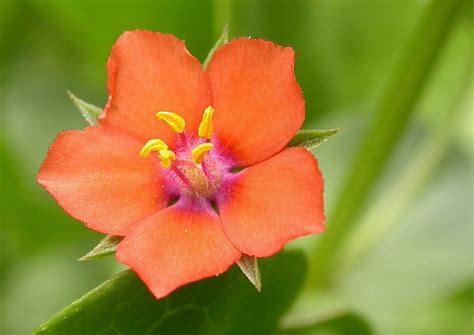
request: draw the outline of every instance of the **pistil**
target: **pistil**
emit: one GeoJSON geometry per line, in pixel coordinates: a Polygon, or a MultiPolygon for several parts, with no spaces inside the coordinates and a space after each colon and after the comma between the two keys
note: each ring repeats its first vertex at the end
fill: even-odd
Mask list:
{"type": "Polygon", "coordinates": [[[171,167],[171,169],[182,182],[188,187],[192,186],[190,182],[186,177],[181,171],[177,165],[178,164],[173,164],[171,167]]]}

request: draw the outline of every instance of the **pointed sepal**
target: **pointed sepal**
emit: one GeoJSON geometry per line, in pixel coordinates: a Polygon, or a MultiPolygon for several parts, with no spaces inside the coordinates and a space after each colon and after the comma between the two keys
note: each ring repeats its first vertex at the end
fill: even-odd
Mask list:
{"type": "Polygon", "coordinates": [[[241,258],[237,263],[237,264],[241,270],[249,280],[255,287],[258,292],[260,292],[262,287],[261,280],[261,275],[257,259],[256,257],[247,255],[244,254],[241,258]]]}
{"type": "Polygon", "coordinates": [[[216,50],[228,42],[228,36],[229,32],[228,28],[228,24],[227,23],[224,27],[220,37],[210,51],[203,64],[204,69],[205,67],[206,69],[212,57],[216,50]]]}
{"type": "Polygon", "coordinates": [[[89,124],[93,126],[98,124],[98,119],[102,112],[102,109],[96,106],[86,102],[82,100],[77,97],[71,92],[68,89],[67,93],[74,105],[79,111],[83,116],[89,124]]]}
{"type": "Polygon", "coordinates": [[[85,255],[80,258],[79,257],[79,261],[84,261],[95,260],[102,257],[115,253],[116,250],[119,243],[122,241],[123,237],[119,236],[108,235],[100,241],[98,245],[85,255]]]}
{"type": "Polygon", "coordinates": [[[308,150],[312,150],[331,137],[335,135],[345,129],[341,128],[333,128],[335,129],[320,130],[322,129],[306,130],[299,130],[289,143],[288,146],[293,147],[304,147],[308,149],[308,150]]]}

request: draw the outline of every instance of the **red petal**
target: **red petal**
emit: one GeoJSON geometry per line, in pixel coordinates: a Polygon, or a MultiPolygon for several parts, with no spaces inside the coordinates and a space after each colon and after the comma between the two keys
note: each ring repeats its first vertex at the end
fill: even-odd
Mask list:
{"type": "Polygon", "coordinates": [[[230,149],[242,166],[250,165],[270,157],[279,151],[286,145],[301,126],[305,116],[304,109],[304,98],[295,78],[294,71],[294,51],[290,48],[284,48],[267,41],[255,39],[236,39],[220,48],[215,54],[210,63],[207,71],[211,86],[214,112],[214,129],[224,146],[230,149]]]}
{"type": "Polygon", "coordinates": [[[323,179],[316,160],[308,151],[302,148],[288,148],[268,160],[243,170],[241,174],[230,188],[229,198],[219,201],[219,208],[225,231],[228,237],[235,246],[245,254],[261,257],[269,256],[281,250],[288,241],[297,237],[314,233],[320,233],[324,230],[323,179]]]}
{"type": "Polygon", "coordinates": [[[188,131],[196,132],[204,109],[210,104],[209,86],[200,62],[189,53],[184,44],[174,36],[145,31],[130,31],[121,35],[113,48],[108,63],[108,85],[110,96],[105,112],[106,118],[101,122],[130,133],[144,141],[157,136],[166,141],[170,141],[173,133],[163,121],[158,121],[154,115],[161,110],[175,112],[185,118],[188,131]]]}
{"type": "Polygon", "coordinates": [[[38,175],[38,180],[45,188],[71,216],[86,223],[90,228],[107,234],[124,235],[134,223],[143,219],[163,208],[166,204],[160,175],[155,168],[156,161],[152,159],[143,159],[138,155],[143,144],[112,130],[100,126],[88,128],[84,131],[67,131],[60,134],[52,145],[38,175]]]}
{"type": "Polygon", "coordinates": [[[146,284],[153,294],[158,298],[163,297],[183,285],[208,277],[218,275],[225,271],[240,258],[241,253],[233,247],[223,232],[219,218],[214,212],[192,212],[188,210],[177,209],[174,205],[147,219],[135,229],[119,244],[116,255],[118,260],[132,268],[146,284]]]}

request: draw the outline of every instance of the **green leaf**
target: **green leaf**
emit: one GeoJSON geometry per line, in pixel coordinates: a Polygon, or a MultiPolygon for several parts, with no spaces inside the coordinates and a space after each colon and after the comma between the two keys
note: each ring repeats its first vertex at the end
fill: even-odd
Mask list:
{"type": "Polygon", "coordinates": [[[94,105],[88,103],[76,97],[73,93],[68,90],[67,92],[71,100],[76,107],[81,113],[86,120],[90,125],[95,125],[98,123],[98,119],[101,113],[102,113],[102,109],[94,105]]]}
{"type": "Polygon", "coordinates": [[[244,254],[241,259],[237,263],[237,264],[241,270],[253,285],[254,285],[258,292],[260,292],[262,287],[261,282],[261,275],[257,259],[256,257],[247,255],[244,254]]]}
{"type": "MultiPolygon", "coordinates": [[[[118,244],[122,241],[123,237],[119,236],[108,235],[100,241],[98,245],[93,248],[90,252],[80,258],[79,257],[79,261],[85,261],[96,260],[101,258],[115,253],[117,248],[118,244]]],[[[249,256],[244,254],[241,259],[237,263],[240,269],[260,293],[261,290],[261,275],[260,271],[256,257],[249,256]]]]}
{"type": "Polygon", "coordinates": [[[351,312],[345,312],[305,326],[285,329],[280,330],[274,334],[277,335],[327,335],[325,334],[338,335],[354,334],[361,335],[369,335],[374,334],[369,324],[360,316],[351,312]]]}
{"type": "Polygon", "coordinates": [[[225,24],[225,25],[220,37],[210,51],[203,64],[203,68],[207,68],[208,65],[214,54],[216,50],[228,42],[228,24],[225,24]]]}
{"type": "Polygon", "coordinates": [[[328,139],[344,129],[342,128],[333,128],[335,129],[321,130],[317,129],[313,130],[300,130],[292,139],[287,146],[295,147],[299,146],[306,147],[309,151],[315,148],[328,139]]]}
{"type": "Polygon", "coordinates": [[[208,335],[245,334],[272,334],[277,328],[277,322],[295,298],[302,284],[306,270],[306,262],[304,254],[297,252],[279,254],[261,261],[261,268],[265,281],[265,288],[260,294],[248,285],[238,269],[234,267],[221,276],[200,281],[183,287],[164,299],[156,300],[132,271],[128,270],[118,274],[67,307],[37,329],[35,334],[47,335],[58,334],[204,334],[208,335]]]}
{"type": "Polygon", "coordinates": [[[115,253],[118,244],[122,241],[123,237],[119,236],[108,235],[101,240],[97,246],[96,246],[89,252],[85,255],[78,259],[81,261],[95,260],[102,257],[115,253]]]}

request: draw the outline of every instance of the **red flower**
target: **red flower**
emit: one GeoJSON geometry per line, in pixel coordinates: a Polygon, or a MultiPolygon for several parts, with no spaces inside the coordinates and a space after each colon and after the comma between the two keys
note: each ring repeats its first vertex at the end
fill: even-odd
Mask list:
{"type": "Polygon", "coordinates": [[[117,259],[130,267],[139,275],[156,297],[163,297],[182,285],[224,272],[241,257],[242,253],[258,257],[265,257],[275,254],[292,238],[324,231],[323,181],[316,159],[305,148],[284,148],[304,121],[304,98],[294,76],[294,51],[263,40],[241,38],[232,41],[217,50],[206,71],[186,49],[183,42],[170,35],[141,31],[123,33],[113,48],[108,64],[108,88],[110,96],[98,126],[89,127],[82,131],[67,131],[60,134],[52,145],[37,179],[69,214],[93,229],[106,234],[126,236],[117,249],[117,259]]]}

